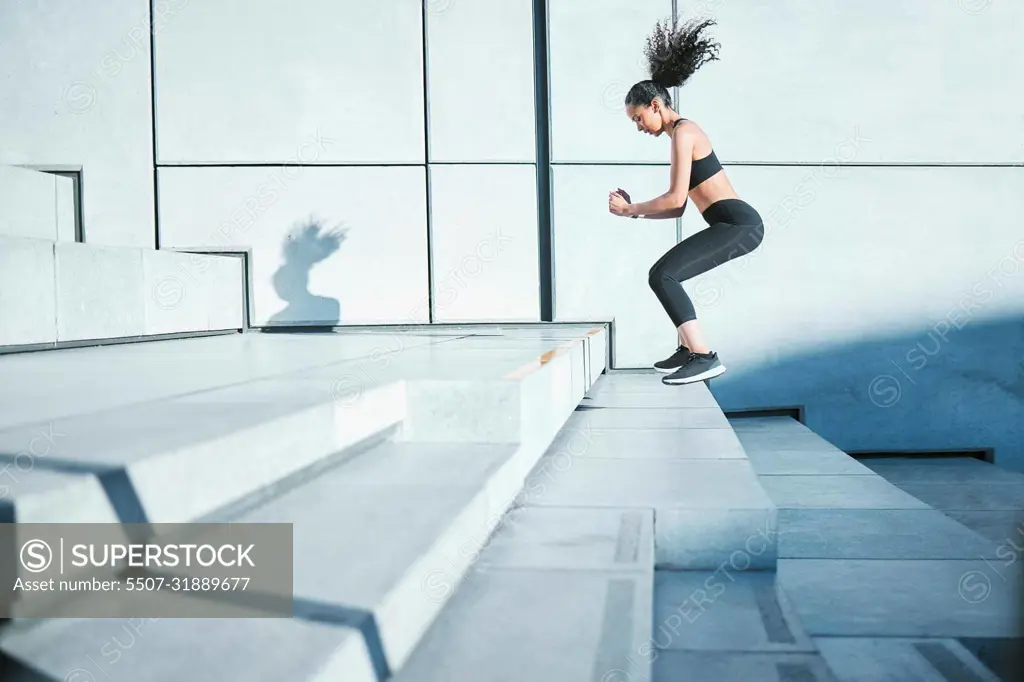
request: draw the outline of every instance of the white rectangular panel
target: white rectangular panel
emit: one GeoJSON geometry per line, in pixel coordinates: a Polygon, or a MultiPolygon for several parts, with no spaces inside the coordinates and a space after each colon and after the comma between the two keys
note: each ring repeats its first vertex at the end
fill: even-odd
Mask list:
{"type": "Polygon", "coordinates": [[[293,163],[420,163],[424,161],[423,33],[422,0],[389,0],[383,3],[360,0],[305,0],[288,4],[270,0],[205,0],[191,3],[157,35],[155,49],[157,96],[158,157],[161,163],[260,162],[293,163]]]}
{"type": "Polygon", "coordinates": [[[557,162],[667,161],[669,150],[663,139],[656,139],[641,133],[625,114],[624,98],[633,83],[650,78],[643,52],[645,42],[659,20],[670,20],[672,15],[672,0],[635,0],[625,3],[620,0],[548,0],[549,32],[551,134],[552,159],[557,162]]]}
{"type": "Polygon", "coordinates": [[[284,167],[236,168],[162,168],[159,175],[162,248],[251,247],[254,309],[253,325],[319,325],[401,323],[428,317],[425,170],[421,167],[284,167]]]}
{"type": "Polygon", "coordinates": [[[99,247],[90,244],[68,243],[56,243],[57,316],[58,342],[140,336],[145,334],[145,291],[143,269],[143,250],[134,248],[99,247]]]}
{"type": "MultiPolygon", "coordinates": [[[[767,225],[764,240],[756,250],[686,283],[709,345],[720,351],[724,362],[758,363],[791,354],[927,328],[951,337],[968,324],[1024,314],[1024,236],[1018,218],[1024,193],[1024,168],[914,168],[726,167],[739,194],[759,212],[767,225]],[[960,195],[971,196],[968,202],[951,199],[960,195]]],[[[684,217],[684,238],[704,224],[696,214],[684,217]]]]}
{"type": "Polygon", "coordinates": [[[434,321],[440,322],[477,321],[538,321],[540,314],[538,235],[536,190],[536,168],[532,165],[435,165],[431,167],[431,192],[434,321]]]}
{"type": "Polygon", "coordinates": [[[842,0],[760,2],[756,0],[689,0],[678,5],[683,17],[700,8],[719,20],[709,33],[721,43],[720,61],[707,64],[681,93],[683,115],[695,120],[710,134],[722,161],[822,162],[828,159],[863,162],[1024,162],[1024,98],[1019,75],[1024,68],[1024,43],[1019,36],[1024,20],[1024,3],[987,0],[932,1],[926,0],[846,2],[842,0]],[[854,134],[871,141],[858,155],[840,145],[854,134]]]}
{"type": "Polygon", "coordinates": [[[534,162],[536,158],[533,38],[533,0],[444,0],[427,3],[428,95],[430,122],[430,160],[434,162],[479,161],[517,161],[534,162]]]}
{"type": "Polygon", "coordinates": [[[0,165],[0,236],[30,238],[57,241],[57,201],[55,175],[21,168],[0,165]]]}
{"type": "Polygon", "coordinates": [[[0,318],[3,322],[0,326],[0,346],[51,343],[56,341],[57,331],[56,324],[54,260],[54,243],[43,240],[0,236],[0,318]]]}

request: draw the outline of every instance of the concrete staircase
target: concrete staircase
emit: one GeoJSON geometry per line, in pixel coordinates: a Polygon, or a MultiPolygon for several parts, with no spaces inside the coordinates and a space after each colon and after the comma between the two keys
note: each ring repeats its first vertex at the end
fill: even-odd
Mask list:
{"type": "Polygon", "coordinates": [[[995,558],[995,544],[891,484],[789,418],[727,419],[704,384],[665,388],[653,372],[607,372],[608,330],[604,325],[526,325],[517,327],[438,327],[306,335],[248,334],[0,357],[0,386],[30,386],[0,393],[0,457],[5,521],[216,521],[294,524],[294,614],[293,618],[139,619],[126,612],[99,619],[16,619],[0,631],[0,679],[13,682],[136,682],[250,680],[430,682],[756,680],[843,682],[997,680],[965,644],[971,638],[1018,637],[1012,588],[991,578],[981,599],[978,576],[995,558]]]}
{"type": "MultiPolygon", "coordinates": [[[[50,366],[76,370],[39,378],[31,399],[5,393],[3,402],[20,408],[5,413],[0,436],[0,460],[6,465],[2,511],[6,522],[286,522],[294,524],[294,619],[161,620],[146,623],[146,655],[119,650],[116,666],[97,652],[125,623],[141,630],[140,619],[29,619],[10,622],[1,640],[7,666],[25,679],[64,679],[71,673],[128,680],[221,679],[378,680],[400,669],[524,484],[524,480],[606,364],[607,328],[570,326],[446,334],[436,329],[397,333],[293,336],[254,334],[49,352],[50,366]],[[183,363],[190,358],[222,357],[231,353],[244,359],[191,372],[183,363]],[[95,389],[108,364],[121,366],[117,390],[95,389]],[[180,656],[182,650],[204,650],[214,642],[218,655],[180,656]],[[146,364],[150,374],[125,381],[124,373],[146,364]],[[158,372],[150,363],[155,355],[168,363],[158,372]]],[[[32,374],[40,355],[0,357],[0,379],[32,374]]]]}

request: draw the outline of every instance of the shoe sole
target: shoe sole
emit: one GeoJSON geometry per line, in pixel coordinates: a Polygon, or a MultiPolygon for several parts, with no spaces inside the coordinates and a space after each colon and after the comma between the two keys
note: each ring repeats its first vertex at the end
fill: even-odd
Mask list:
{"type": "Polygon", "coordinates": [[[660,373],[670,374],[678,370],[682,365],[676,367],[670,368],[662,368],[655,366],[652,368],[656,371],[660,373]]]}
{"type": "Polygon", "coordinates": [[[726,371],[726,367],[722,365],[717,366],[700,374],[689,377],[671,380],[667,377],[663,378],[662,382],[668,385],[682,385],[707,380],[721,375],[726,371]]]}

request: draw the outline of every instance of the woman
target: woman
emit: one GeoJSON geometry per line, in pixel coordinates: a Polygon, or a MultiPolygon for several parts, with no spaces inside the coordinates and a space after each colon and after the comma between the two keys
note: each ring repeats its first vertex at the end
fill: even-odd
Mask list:
{"type": "Polygon", "coordinates": [[[615,215],[651,219],[677,218],[683,214],[688,198],[692,198],[709,227],[680,242],[657,261],[650,270],[648,282],[678,331],[680,345],[670,357],[654,364],[655,369],[668,375],[661,380],[667,384],[687,384],[721,375],[725,370],[718,357],[706,344],[700,331],[692,303],[681,283],[757,248],[763,238],[764,230],[762,218],[750,205],[739,199],[720,163],[707,136],[697,124],[682,117],[674,110],[669,89],[684,84],[704,62],[716,60],[719,46],[701,35],[714,20],[690,21],[681,27],[658,24],[645,49],[652,77],[634,85],[626,96],[626,113],[640,132],[658,137],[667,133],[671,143],[671,182],[667,192],[649,201],[633,204],[625,190],[617,189],[609,194],[609,211],[615,215]]]}

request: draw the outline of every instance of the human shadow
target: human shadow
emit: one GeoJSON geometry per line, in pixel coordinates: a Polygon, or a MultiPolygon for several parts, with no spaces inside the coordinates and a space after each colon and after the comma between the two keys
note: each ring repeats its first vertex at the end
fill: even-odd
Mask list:
{"type": "Polygon", "coordinates": [[[316,295],[309,291],[310,274],[315,265],[324,261],[337,252],[347,235],[347,230],[339,226],[328,229],[322,220],[311,218],[300,223],[288,233],[282,246],[283,264],[273,275],[272,282],[276,293],[287,305],[269,319],[271,325],[333,327],[341,322],[341,302],[328,297],[316,295]]]}

